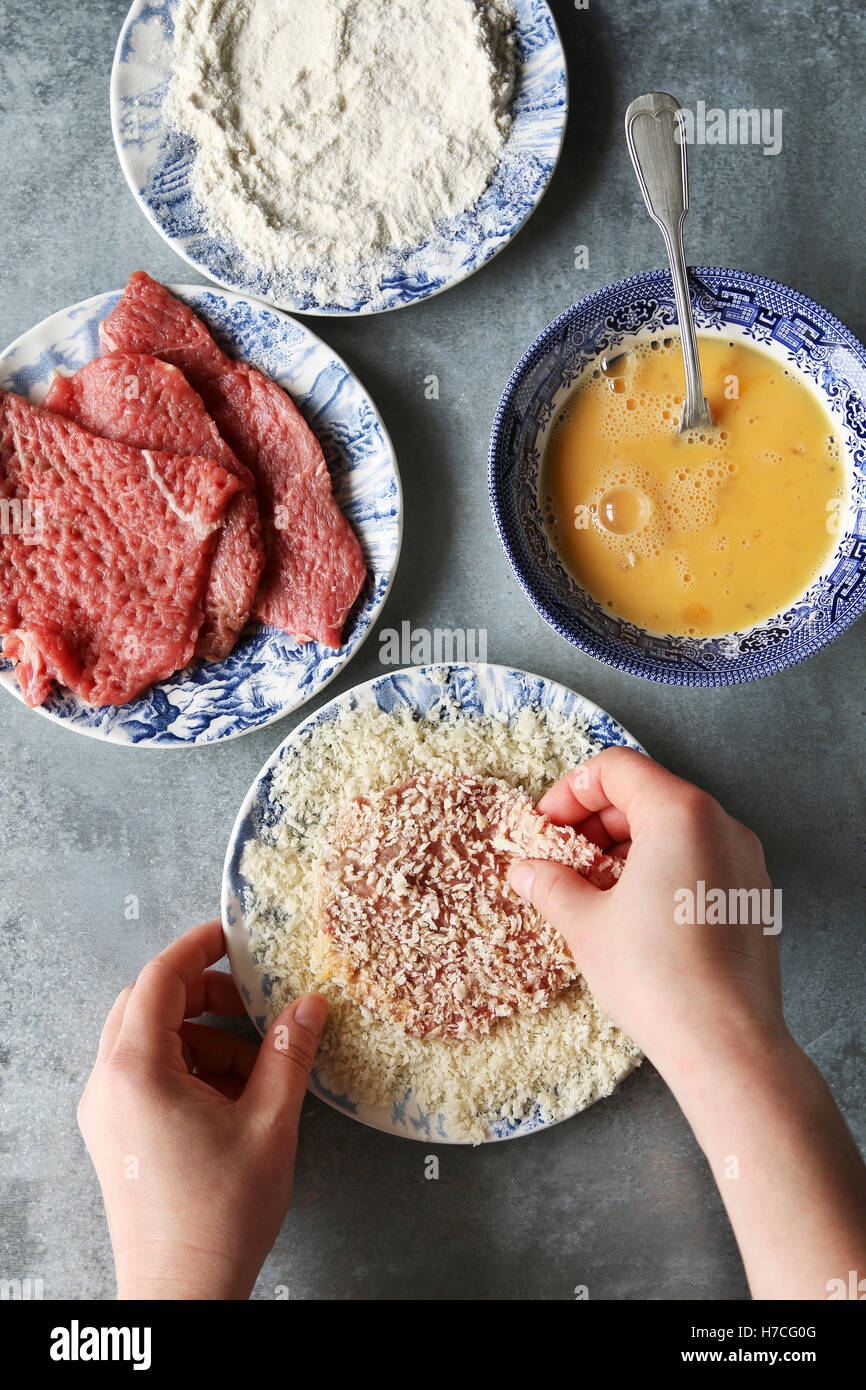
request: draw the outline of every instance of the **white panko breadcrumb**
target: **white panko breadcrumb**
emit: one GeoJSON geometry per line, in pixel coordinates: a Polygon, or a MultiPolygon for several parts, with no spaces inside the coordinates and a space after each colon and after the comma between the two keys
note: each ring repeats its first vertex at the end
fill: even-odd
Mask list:
{"type": "Polygon", "coordinates": [[[244,848],[240,865],[244,881],[244,918],[259,965],[275,982],[269,1001],[272,1019],[295,996],[314,989],[329,997],[330,1011],[316,1068],[326,1089],[360,1099],[370,1106],[393,1106],[410,1088],[423,1112],[443,1115],[452,1139],[481,1143],[499,1120],[520,1121],[538,1109],[547,1122],[567,1117],[609,1093],[640,1060],[638,1048],[602,1013],[581,977],[567,985],[534,1012],[517,1011],[498,1019],[488,1032],[459,1037],[409,1035],[400,1024],[384,1021],[347,996],[338,982],[321,978],[321,953],[318,949],[316,870],[346,802],[380,793],[426,773],[498,779],[535,802],[557,778],[598,750],[581,724],[554,711],[525,707],[511,719],[469,714],[445,696],[422,718],[405,708],[388,714],[371,703],[340,709],[334,719],[312,725],[285,753],[271,780],[268,822],[244,848]]]}

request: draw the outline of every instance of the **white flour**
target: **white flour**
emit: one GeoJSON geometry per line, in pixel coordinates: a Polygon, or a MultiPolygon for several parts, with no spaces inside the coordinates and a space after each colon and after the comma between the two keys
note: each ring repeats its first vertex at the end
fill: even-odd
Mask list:
{"type": "Polygon", "coordinates": [[[454,217],[475,204],[495,172],[509,128],[515,65],[511,0],[184,0],[180,0],[175,21],[177,64],[166,111],[170,121],[198,142],[192,183],[213,232],[234,239],[251,267],[272,271],[286,282],[311,281],[318,299],[345,302],[372,293],[398,253],[425,243],[439,220],[454,217]]]}

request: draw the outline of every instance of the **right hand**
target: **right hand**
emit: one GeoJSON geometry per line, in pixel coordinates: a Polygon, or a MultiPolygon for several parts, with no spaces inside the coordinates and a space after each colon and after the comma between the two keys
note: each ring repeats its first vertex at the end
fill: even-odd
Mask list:
{"type": "Polygon", "coordinates": [[[768,889],[770,884],[759,839],[707,794],[632,749],[609,748],[559,780],[538,805],[556,823],[573,825],[604,850],[627,859],[621,878],[610,891],[600,891],[567,866],[545,861],[521,861],[510,869],[510,885],[562,934],[599,1004],[664,1073],[716,1046],[722,1048],[743,1035],[773,1037],[784,1034],[776,935],[765,934],[761,922],[735,925],[678,924],[675,920],[677,890],[696,892],[701,879],[707,889],[768,889]]]}

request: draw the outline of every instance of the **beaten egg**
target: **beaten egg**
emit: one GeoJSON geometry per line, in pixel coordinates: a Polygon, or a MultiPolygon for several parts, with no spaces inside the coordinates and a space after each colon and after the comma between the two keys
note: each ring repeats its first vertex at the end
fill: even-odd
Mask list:
{"type": "Polygon", "coordinates": [[[647,630],[676,635],[712,636],[753,626],[789,606],[821,571],[832,552],[844,515],[846,480],[842,440],[816,395],[800,376],[763,351],[746,344],[701,336],[698,343],[705,391],[715,428],[678,434],[685,388],[680,340],[673,337],[640,342],[605,359],[582,380],[554,422],[539,478],[539,499],[549,538],[571,575],[607,609],[647,630]]]}

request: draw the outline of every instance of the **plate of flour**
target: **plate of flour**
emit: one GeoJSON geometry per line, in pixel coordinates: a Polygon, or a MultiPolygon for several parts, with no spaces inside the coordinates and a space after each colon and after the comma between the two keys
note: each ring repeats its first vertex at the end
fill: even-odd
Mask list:
{"type": "Polygon", "coordinates": [[[320,0],[312,7],[304,0],[134,0],[120,35],[110,81],[113,134],[124,175],[145,215],[180,255],[215,282],[293,312],[341,316],[386,311],[429,297],[467,278],[512,240],[539,202],[557,165],[568,114],[565,54],[545,0],[320,0]]]}

